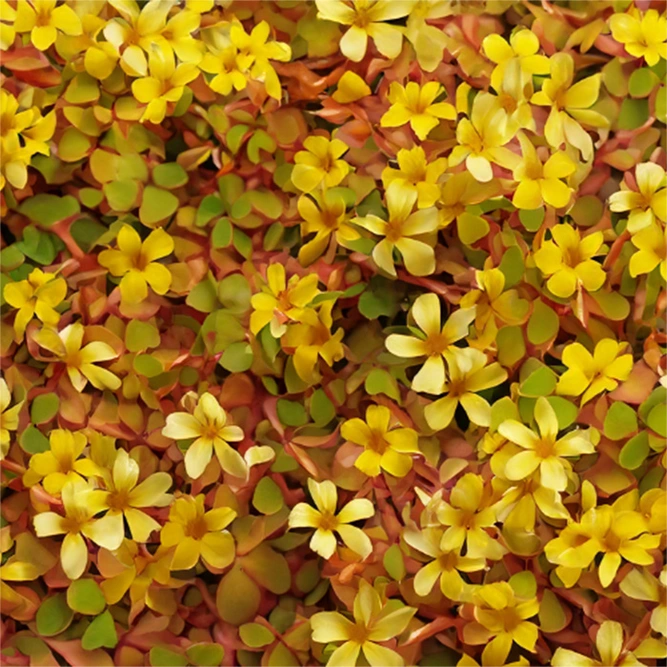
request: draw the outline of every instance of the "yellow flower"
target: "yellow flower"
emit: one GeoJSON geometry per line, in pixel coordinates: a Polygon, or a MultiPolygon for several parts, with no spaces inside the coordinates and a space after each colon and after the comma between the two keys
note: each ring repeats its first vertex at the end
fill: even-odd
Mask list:
{"type": "Polygon", "coordinates": [[[618,386],[619,382],[627,380],[633,367],[633,359],[632,354],[622,354],[629,348],[626,342],[618,343],[612,339],[606,338],[598,342],[592,355],[583,345],[577,342],[568,345],[563,349],[562,360],[564,365],[568,368],[559,379],[557,390],[558,395],[579,396],[583,394],[581,404],[585,404],[590,399],[604,391],[612,391],[618,386]]]}
{"type": "Polygon", "coordinates": [[[81,21],[73,9],[66,4],[57,5],[57,0],[25,0],[16,4],[16,18],[14,22],[15,32],[22,33],[30,32],[30,41],[39,51],[46,51],[56,40],[59,31],[69,35],[80,35],[82,31],[81,21]]]}
{"type": "Polygon", "coordinates": [[[27,279],[5,285],[3,294],[6,301],[13,307],[18,309],[14,322],[15,342],[21,342],[27,326],[35,314],[40,321],[49,326],[57,326],[60,320],[60,313],[54,309],[63,301],[67,293],[67,283],[63,278],[51,273],[44,273],[40,268],[36,268],[29,274],[27,279]]]}
{"type": "Polygon", "coordinates": [[[403,34],[401,28],[384,22],[407,16],[411,3],[405,0],[317,0],[318,18],[349,26],[340,41],[340,52],[354,62],[360,62],[366,54],[368,37],[372,37],[378,51],[387,58],[394,59],[400,54],[403,34]]]}
{"type": "Polygon", "coordinates": [[[194,479],[202,476],[215,451],[223,471],[240,478],[247,479],[248,467],[242,456],[230,446],[228,442],[238,442],[244,440],[244,434],[241,428],[227,423],[227,414],[214,396],[207,392],[199,398],[193,414],[179,412],[168,415],[165,427],[161,430],[164,436],[178,440],[196,438],[185,453],[185,466],[188,476],[194,479]]]}
{"type": "Polygon", "coordinates": [[[174,56],[171,50],[155,48],[150,52],[149,61],[149,76],[137,79],[132,82],[132,92],[135,98],[141,103],[147,105],[141,117],[141,122],[147,121],[159,125],[164,119],[167,113],[167,105],[177,103],[181,98],[187,84],[196,79],[199,74],[197,67],[191,63],[181,63],[176,66],[174,56]]]}
{"type": "Polygon", "coordinates": [[[612,194],[609,199],[610,210],[616,212],[629,212],[627,228],[631,235],[650,226],[659,220],[663,223],[667,221],[667,176],[665,170],[660,166],[650,162],[637,164],[635,171],[635,180],[638,191],[631,190],[624,181],[621,185],[621,190],[612,194]]]}
{"type": "Polygon", "coordinates": [[[454,106],[446,102],[435,103],[435,99],[443,92],[443,87],[436,81],[429,82],[420,87],[418,83],[411,81],[404,87],[397,82],[391,82],[387,98],[392,105],[382,117],[380,123],[382,127],[398,127],[409,123],[414,132],[421,141],[425,140],[431,130],[439,124],[440,119],[455,120],[457,115],[454,106]]]}
{"type": "Polygon", "coordinates": [[[453,14],[453,9],[449,0],[413,0],[404,35],[413,46],[420,68],[426,72],[432,72],[443,62],[443,50],[448,46],[448,36],[438,27],[428,24],[427,20],[442,18],[453,14]]]}
{"type": "Polygon", "coordinates": [[[106,389],[117,390],[121,384],[120,379],[109,370],[95,366],[96,363],[117,358],[118,354],[108,344],[101,341],[93,341],[82,347],[85,330],[80,321],[69,325],[59,332],[44,328],[34,334],[33,338],[41,346],[56,356],[59,363],[65,364],[68,376],[74,388],[80,392],[84,389],[88,381],[96,388],[101,390],[106,389]]]}
{"type": "Polygon", "coordinates": [[[439,181],[447,167],[447,158],[438,158],[432,162],[428,162],[423,148],[415,145],[412,149],[399,149],[397,156],[398,170],[387,166],[382,173],[382,179],[385,190],[393,183],[399,184],[405,194],[415,191],[418,195],[417,208],[428,208],[434,205],[440,198],[440,188],[439,181]]]}
{"type": "Polygon", "coordinates": [[[436,505],[436,514],[438,522],[447,528],[440,541],[440,548],[444,551],[460,550],[466,544],[466,555],[471,558],[486,558],[497,561],[504,555],[504,548],[485,531],[497,522],[495,510],[491,504],[490,487],[485,488],[482,476],[467,472],[457,482],[451,490],[449,501],[440,500],[436,505]]]}
{"type": "Polygon", "coordinates": [[[169,506],[173,497],[165,492],[172,486],[172,476],[165,472],[155,472],[137,485],[140,471],[139,464],[123,449],[117,452],[111,473],[103,470],[103,476],[108,493],[105,504],[108,509],[107,516],[116,519],[115,525],[109,528],[124,537],[125,532],[123,518],[127,521],[132,538],[139,542],[147,542],[153,530],[160,530],[160,523],[138,508],[169,506]]]}
{"type": "Polygon", "coordinates": [[[595,447],[590,438],[579,429],[574,430],[558,438],[559,427],[555,411],[549,402],[545,397],[539,397],[535,405],[534,415],[539,431],[539,435],[521,423],[515,420],[506,420],[497,428],[500,434],[525,450],[511,457],[506,463],[504,473],[507,479],[514,481],[525,479],[531,475],[539,468],[541,475],[541,482],[545,487],[559,491],[565,491],[568,481],[568,474],[572,473],[571,463],[565,457],[574,457],[595,452],[595,447]]]}
{"type": "Polygon", "coordinates": [[[330,140],[325,137],[318,135],[307,137],[302,144],[306,150],[297,152],[294,158],[295,164],[291,177],[294,185],[300,190],[307,193],[311,192],[320,186],[327,188],[335,187],[340,184],[350,171],[350,165],[340,157],[350,148],[343,141],[334,138],[330,140]]]}
{"type": "Polygon", "coordinates": [[[313,199],[303,194],[298,200],[297,207],[300,214],[304,221],[301,227],[302,238],[315,232],[315,237],[300,247],[298,258],[301,264],[305,266],[310,264],[318,258],[326,249],[333,235],[337,243],[343,246],[360,238],[359,232],[349,222],[345,201],[337,190],[328,190],[320,194],[312,193],[313,199]]]}
{"type": "Polygon", "coordinates": [[[386,406],[370,405],[366,411],[366,421],[356,418],[350,419],[343,423],[341,430],[341,434],[344,439],[363,447],[364,451],[356,460],[354,466],[370,477],[375,477],[379,475],[382,469],[396,477],[404,477],[412,469],[413,463],[412,454],[420,454],[417,432],[410,428],[394,428],[390,426],[392,419],[391,411],[386,406]]]}
{"type": "MultiPolygon", "coordinates": [[[[552,667],[605,667],[611,665],[643,665],[638,656],[625,648],[624,633],[622,624],[616,621],[606,620],[599,625],[595,638],[595,645],[600,661],[596,660],[587,655],[585,656],[569,649],[557,647],[551,660],[552,667]]],[[[640,644],[638,649],[642,649],[640,644]]]]}
{"type": "Polygon", "coordinates": [[[663,281],[667,281],[667,228],[657,224],[654,224],[642,229],[631,237],[632,244],[639,250],[630,257],[629,272],[632,277],[652,272],[658,266],[663,281]]]}
{"type": "Polygon", "coordinates": [[[107,516],[97,519],[93,517],[104,510],[107,492],[92,488],[84,483],[67,482],[62,489],[62,500],[65,516],[49,511],[37,514],[33,520],[35,531],[38,537],[47,537],[57,535],[65,535],[60,552],[60,561],[64,572],[69,579],[74,580],[79,578],[84,572],[87,566],[89,557],[88,548],[84,539],[86,537],[99,546],[112,551],[120,547],[123,537],[110,530],[115,519],[107,516]]]}
{"type": "Polygon", "coordinates": [[[28,140],[23,146],[17,133],[11,133],[5,138],[0,138],[0,150],[3,159],[0,162],[0,191],[4,188],[7,182],[15,188],[22,189],[26,186],[28,179],[28,175],[27,168],[30,164],[33,155],[38,152],[41,152],[35,142],[28,140]]]}
{"type": "Polygon", "coordinates": [[[344,358],[344,350],[341,342],[344,336],[344,329],[339,327],[333,335],[331,329],[333,323],[332,312],[334,302],[330,300],[322,304],[317,311],[310,308],[304,309],[294,318],[297,322],[289,325],[282,339],[283,348],[294,349],[293,358],[294,367],[300,378],[306,382],[315,382],[319,376],[317,370],[318,360],[320,356],[330,368],[335,362],[344,358]]]}
{"type": "MultiPolygon", "coordinates": [[[[559,566],[556,570],[556,574],[568,587],[574,585],[578,579],[582,570],[590,565],[599,553],[604,554],[598,565],[598,574],[601,585],[606,588],[610,586],[616,575],[623,559],[637,565],[647,566],[653,564],[655,558],[648,552],[660,546],[661,536],[648,533],[648,523],[644,516],[635,510],[637,502],[637,491],[632,491],[620,497],[612,505],[594,506],[584,512],[579,522],[571,522],[553,539],[545,545],[544,552],[549,561],[559,566]]],[[[592,497],[595,503],[595,494],[593,490],[592,497]]]]}
{"type": "Polygon", "coordinates": [[[423,235],[432,234],[437,231],[439,221],[437,209],[433,207],[413,211],[419,194],[414,190],[405,191],[399,183],[394,182],[385,190],[388,213],[388,220],[386,221],[372,214],[354,219],[354,223],[363,227],[372,233],[384,237],[373,249],[372,257],[378,267],[392,276],[397,277],[393,253],[396,248],[401,254],[406,269],[411,275],[424,276],[433,273],[435,269],[435,255],[433,247],[434,237],[430,244],[420,239],[423,235]]]}
{"type": "Polygon", "coordinates": [[[520,75],[521,85],[532,84],[532,76],[549,74],[549,60],[546,56],[538,54],[540,46],[538,37],[529,29],[519,28],[511,34],[509,42],[497,34],[492,34],[485,37],[482,43],[482,48],[487,58],[496,64],[491,76],[491,85],[498,91],[502,86],[502,81],[513,61],[517,61],[520,69],[520,75]]]}
{"type": "Polygon", "coordinates": [[[591,293],[600,289],[606,280],[606,273],[600,264],[591,258],[598,254],[603,243],[603,235],[600,231],[591,233],[582,239],[578,229],[566,223],[555,225],[550,230],[553,240],[542,241],[541,248],[534,253],[534,262],[542,273],[549,277],[546,284],[549,291],[557,297],[567,299],[582,287],[591,293]]]}
{"type": "Polygon", "coordinates": [[[116,51],[121,52],[120,63],[121,67],[125,73],[132,77],[145,77],[148,72],[148,64],[145,53],[151,53],[154,44],[157,49],[166,48],[170,50],[167,40],[162,36],[162,32],[166,26],[166,20],[172,5],[160,0],[151,0],[140,8],[135,0],[109,0],[109,4],[121,15],[110,19],[104,28],[103,33],[106,40],[115,47],[116,51]]]}
{"type": "Polygon", "coordinates": [[[609,19],[609,24],[614,40],[623,44],[627,53],[636,58],[644,58],[647,64],[652,67],[658,63],[660,59],[667,59],[667,20],[664,15],[660,15],[656,9],[650,9],[642,15],[636,8],[632,7],[627,13],[615,13],[609,19]]]}
{"type": "Polygon", "coordinates": [[[591,160],[593,153],[593,143],[591,137],[582,127],[580,123],[595,128],[608,128],[609,122],[602,114],[588,109],[598,100],[601,78],[601,74],[595,74],[573,84],[574,74],[574,60],[569,53],[557,53],[550,58],[550,79],[544,81],[541,91],[534,94],[531,100],[533,104],[552,107],[544,128],[544,135],[551,147],[558,150],[563,143],[577,147],[585,161],[591,160]]]}
{"type": "Polygon", "coordinates": [[[386,646],[380,645],[403,633],[417,610],[413,607],[384,604],[378,592],[365,579],[360,579],[358,592],[354,600],[353,611],[354,623],[338,612],[318,612],[310,618],[313,641],[324,644],[343,641],[344,643],[332,653],[327,663],[327,667],[354,667],[357,663],[360,652],[371,667],[403,667],[404,661],[400,655],[386,646]]]}
{"type": "Polygon", "coordinates": [[[528,138],[520,133],[519,138],[522,148],[523,158],[513,171],[513,179],[518,182],[512,201],[515,207],[522,209],[537,209],[545,203],[556,208],[561,208],[567,205],[570,200],[572,190],[567,184],[560,180],[576,172],[576,164],[563,152],[558,152],[550,156],[543,165],[535,148],[528,138]]]}
{"type": "Polygon", "coordinates": [[[62,429],[53,429],[49,436],[49,450],[33,454],[30,458],[29,467],[24,475],[23,480],[25,486],[32,486],[41,480],[44,488],[50,495],[59,495],[67,482],[80,483],[86,482],[83,477],[95,474],[97,469],[94,463],[88,458],[79,459],[87,444],[87,439],[83,432],[73,432],[62,429]]]}
{"type": "Polygon", "coordinates": [[[448,361],[449,373],[449,380],[445,382],[442,392],[446,395],[426,406],[424,413],[428,426],[434,430],[442,430],[451,423],[457,407],[460,403],[472,423],[481,426],[490,426],[491,408],[487,400],[476,393],[496,386],[507,380],[507,372],[496,362],[487,365],[487,356],[479,350],[471,348],[459,349],[456,354],[451,356],[448,361]]]}
{"type": "Polygon", "coordinates": [[[173,238],[161,228],[156,229],[142,242],[140,236],[132,226],[126,224],[121,227],[117,237],[118,249],[103,250],[98,257],[99,264],[108,269],[113,276],[122,276],[120,287],[122,301],[128,304],[138,304],[145,300],[148,294],[148,285],[159,295],[166,294],[171,284],[172,277],[167,267],[155,261],[171,254],[174,248],[173,238]]]}
{"type": "Polygon", "coordinates": [[[314,272],[303,277],[293,274],[287,282],[284,265],[278,263],[273,263],[266,270],[267,281],[261,292],[255,294],[250,298],[253,311],[250,318],[250,330],[255,336],[269,323],[271,335],[276,338],[280,338],[286,331],[285,321],[292,319],[300,310],[308,306],[319,292],[318,286],[319,278],[314,272]]]}
{"type": "Polygon", "coordinates": [[[482,656],[482,664],[495,665],[504,665],[513,643],[517,644],[528,651],[534,652],[538,636],[538,627],[527,620],[539,612],[539,604],[536,598],[521,598],[517,596],[509,583],[502,581],[481,586],[473,594],[475,621],[464,626],[463,633],[464,641],[473,644],[486,644],[482,656]]]}
{"type": "Polygon", "coordinates": [[[658,578],[654,576],[646,569],[633,568],[620,583],[619,588],[626,595],[634,599],[659,603],[651,612],[650,623],[653,630],[667,637],[667,567],[663,567],[658,578]]]}
{"type": "Polygon", "coordinates": [[[0,50],[5,51],[9,50],[14,42],[16,37],[16,32],[13,26],[13,24],[16,18],[16,9],[6,0],[0,0],[0,50]]]}
{"type": "Polygon", "coordinates": [[[247,71],[242,64],[243,60],[235,46],[229,45],[222,48],[209,47],[211,51],[205,54],[198,66],[202,71],[216,75],[208,83],[209,87],[215,92],[225,96],[230,94],[232,90],[240,91],[245,89],[247,85],[247,71]]]}
{"type": "Polygon", "coordinates": [[[359,528],[348,524],[372,517],[376,511],[369,499],[356,498],[349,502],[336,515],[337,497],[336,485],[330,481],[316,482],[313,478],[308,478],[308,488],[317,510],[306,503],[299,503],[292,508],[289,517],[289,528],[316,528],[310,542],[310,548],[325,559],[330,559],[335,552],[337,545],[335,533],[339,534],[345,545],[364,559],[372,552],[372,544],[370,538],[359,528]]]}
{"type": "Polygon", "coordinates": [[[408,545],[434,559],[423,567],[416,573],[413,583],[415,593],[422,598],[429,595],[438,579],[444,596],[453,601],[461,601],[469,599],[470,584],[464,580],[460,573],[475,572],[486,568],[486,559],[481,557],[473,558],[466,556],[462,556],[459,549],[447,551],[440,548],[443,531],[438,528],[427,528],[421,531],[406,530],[403,536],[408,545]]]}
{"type": "Polygon", "coordinates": [[[9,449],[10,441],[10,431],[17,431],[19,423],[19,413],[23,405],[22,401],[8,409],[12,396],[7,384],[3,378],[0,378],[0,460],[6,455],[9,449]]]}
{"type": "Polygon", "coordinates": [[[386,348],[395,356],[406,358],[428,357],[412,382],[413,391],[435,394],[441,393],[446,379],[444,360],[450,361],[457,350],[455,343],[467,336],[470,324],[475,318],[476,308],[460,309],[451,315],[441,327],[441,308],[438,296],[433,293],[420,295],[415,301],[411,310],[412,317],[426,338],[397,334],[391,334],[386,341],[386,348]]]}
{"type": "Polygon", "coordinates": [[[168,521],[162,529],[160,537],[162,546],[175,547],[170,566],[170,570],[188,570],[196,566],[201,556],[206,565],[218,569],[223,569],[233,562],[235,555],[235,546],[233,536],[225,529],[237,516],[235,511],[227,507],[218,507],[206,512],[204,504],[204,494],[195,497],[183,496],[177,499],[171,507],[168,521]]]}
{"type": "Polygon", "coordinates": [[[516,124],[510,121],[505,109],[499,105],[498,98],[486,93],[480,93],[475,97],[470,118],[464,118],[457,124],[456,137],[459,145],[455,146],[448,158],[450,167],[456,166],[465,160],[466,168],[476,180],[483,183],[491,181],[493,177],[492,163],[511,169],[518,165],[519,159],[515,153],[504,147],[515,135],[517,128],[516,124]]]}

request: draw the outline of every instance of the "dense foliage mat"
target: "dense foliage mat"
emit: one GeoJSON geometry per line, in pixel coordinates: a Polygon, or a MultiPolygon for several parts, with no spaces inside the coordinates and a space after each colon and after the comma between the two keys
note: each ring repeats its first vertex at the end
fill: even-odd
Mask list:
{"type": "Polygon", "coordinates": [[[665,338],[667,182],[665,168],[667,22],[663,0],[183,0],[0,0],[1,302],[0,458],[2,475],[0,664],[45,666],[374,665],[655,665],[667,655],[665,338]]]}

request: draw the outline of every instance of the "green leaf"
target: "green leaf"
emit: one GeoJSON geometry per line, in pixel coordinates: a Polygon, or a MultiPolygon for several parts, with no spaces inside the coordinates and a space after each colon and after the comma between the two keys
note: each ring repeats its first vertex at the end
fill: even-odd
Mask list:
{"type": "Polygon", "coordinates": [[[139,216],[140,220],[144,225],[151,226],[173,215],[179,206],[179,201],[177,197],[169,191],[151,186],[147,186],[144,190],[142,202],[139,211],[139,216]]]}
{"type": "Polygon", "coordinates": [[[643,125],[649,118],[649,103],[648,99],[637,99],[627,98],[622,101],[620,113],[618,119],[618,130],[629,130],[636,129],[643,125]]]}
{"type": "Polygon", "coordinates": [[[277,513],[284,505],[284,501],[282,493],[277,484],[269,477],[265,477],[260,480],[255,489],[252,500],[253,505],[261,514],[270,515],[277,513]]]}
{"type": "Polygon", "coordinates": [[[20,446],[26,453],[33,454],[49,451],[50,447],[49,440],[34,426],[30,426],[24,430],[20,437],[20,446]]]}
{"type": "Polygon", "coordinates": [[[37,611],[35,619],[37,632],[42,636],[49,637],[57,635],[64,631],[71,624],[74,614],[67,604],[65,593],[60,593],[44,599],[37,611]]]}
{"type": "Polygon", "coordinates": [[[188,660],[183,655],[163,646],[153,646],[149,653],[149,662],[152,667],[186,667],[188,660]]]}
{"type": "Polygon", "coordinates": [[[318,388],[311,397],[310,402],[310,413],[314,423],[319,426],[324,426],[330,422],[335,417],[336,413],[335,407],[322,388],[318,388]]]}
{"type": "Polygon", "coordinates": [[[231,344],[225,349],[219,361],[220,365],[227,370],[234,373],[239,373],[247,371],[251,367],[254,360],[254,354],[249,343],[244,341],[240,341],[231,344]]]}
{"type": "Polygon", "coordinates": [[[195,644],[186,649],[185,654],[195,667],[217,667],[222,661],[224,657],[224,649],[221,645],[213,643],[202,643],[195,644]]]}
{"type": "Polygon", "coordinates": [[[269,645],[275,641],[275,635],[266,627],[258,623],[247,623],[240,626],[239,631],[240,638],[245,645],[252,648],[260,648],[269,645]]]}
{"type": "Polygon", "coordinates": [[[83,159],[87,154],[92,144],[90,138],[74,127],[69,127],[64,132],[58,144],[58,157],[65,162],[76,162],[83,159]]]}
{"type": "Polygon", "coordinates": [[[11,271],[19,267],[24,262],[25,258],[24,254],[22,253],[17,244],[13,244],[4,248],[0,252],[0,265],[4,271],[11,271]]]}
{"type": "Polygon", "coordinates": [[[130,211],[136,207],[139,194],[139,182],[131,179],[121,179],[104,184],[103,191],[107,201],[112,210],[120,212],[130,211]]]}
{"type": "Polygon", "coordinates": [[[496,431],[501,423],[507,420],[519,420],[520,418],[516,403],[509,397],[504,397],[493,403],[491,410],[491,418],[490,431],[496,431]]]}
{"type": "Polygon", "coordinates": [[[381,316],[393,316],[398,310],[398,301],[401,296],[399,292],[398,287],[395,283],[381,277],[374,277],[370,282],[367,290],[360,296],[358,306],[360,313],[370,320],[374,320],[381,316]]]}
{"type": "Polygon", "coordinates": [[[76,612],[88,615],[98,615],[106,608],[106,600],[98,584],[92,579],[80,579],[72,582],[67,591],[67,603],[72,610],[76,612]]]}
{"type": "Polygon", "coordinates": [[[604,205],[601,199],[593,195],[586,195],[577,199],[573,207],[568,213],[577,225],[586,227],[596,225],[602,217],[604,209],[604,205]]]}
{"type": "Polygon", "coordinates": [[[496,341],[498,348],[498,360],[500,364],[507,367],[511,367],[518,362],[525,356],[526,350],[523,333],[523,328],[518,326],[507,326],[500,329],[496,336],[496,341]]]}
{"type": "Polygon", "coordinates": [[[228,276],[222,279],[218,285],[217,298],[224,307],[235,314],[245,314],[250,308],[250,303],[252,292],[247,279],[241,274],[237,273],[228,276]]]}
{"type": "Polygon", "coordinates": [[[149,354],[140,354],[135,357],[133,361],[133,368],[138,374],[148,378],[152,378],[157,376],[164,372],[165,370],[160,362],[154,357],[149,354]]]}
{"type": "Polygon", "coordinates": [[[605,417],[603,429],[605,436],[613,440],[619,440],[637,432],[638,426],[637,413],[628,405],[619,401],[614,401],[610,407],[605,417]]]}
{"type": "Polygon", "coordinates": [[[552,394],[556,387],[557,381],[557,376],[551,369],[545,366],[535,359],[530,359],[521,367],[520,376],[523,378],[520,385],[520,393],[522,396],[533,397],[546,396],[552,394]],[[538,362],[535,364],[529,364],[529,362],[538,362]]]}
{"type": "Polygon", "coordinates": [[[366,378],[364,385],[365,391],[370,395],[377,395],[382,393],[398,401],[400,396],[397,381],[387,370],[376,368],[371,370],[366,378]]]}
{"type": "Polygon", "coordinates": [[[461,242],[467,245],[471,245],[487,235],[490,229],[487,221],[479,215],[474,215],[468,212],[462,212],[457,219],[457,230],[461,242]]]}
{"type": "Polygon", "coordinates": [[[160,334],[156,326],[150,322],[146,322],[134,319],[128,323],[125,333],[125,344],[129,352],[139,352],[151,348],[157,348],[160,344],[160,334]]]}
{"type": "Polygon", "coordinates": [[[649,427],[656,433],[664,438],[667,437],[667,425],[665,417],[665,410],[664,405],[657,405],[651,409],[646,422],[649,427]]]}
{"type": "Polygon", "coordinates": [[[261,586],[278,595],[285,594],[291,587],[291,573],[285,557],[273,550],[266,544],[261,544],[241,559],[243,569],[261,586]]]}
{"type": "Polygon", "coordinates": [[[253,251],[252,241],[250,237],[238,229],[233,229],[233,244],[236,250],[246,259],[250,259],[253,251]]]}
{"type": "Polygon", "coordinates": [[[32,401],[30,413],[31,415],[31,422],[34,424],[43,424],[52,420],[58,412],[60,401],[57,394],[53,393],[47,394],[40,394],[32,401]]]}
{"type": "Polygon", "coordinates": [[[644,98],[649,96],[653,90],[660,82],[658,76],[650,69],[644,67],[636,70],[631,74],[628,82],[629,92],[632,97],[639,98],[644,98]]]}
{"type": "Polygon", "coordinates": [[[79,190],[79,197],[81,204],[88,208],[96,208],[104,199],[103,193],[98,188],[84,187],[79,190]]]}
{"type": "Polygon", "coordinates": [[[400,582],[406,577],[406,569],[402,551],[398,545],[394,543],[385,553],[383,559],[383,564],[388,574],[395,580],[400,582]]]}
{"type": "Polygon", "coordinates": [[[38,228],[33,226],[28,226],[23,231],[23,236],[22,240],[16,243],[17,248],[26,256],[37,263],[44,265],[48,265],[53,263],[62,243],[59,238],[50,233],[44,232],[38,228]]]}
{"type": "Polygon", "coordinates": [[[308,421],[308,416],[303,405],[297,402],[286,400],[288,399],[279,399],[277,402],[277,414],[282,425],[296,427],[305,425],[308,421]]]}
{"type": "Polygon", "coordinates": [[[277,145],[274,139],[262,129],[257,129],[250,138],[246,149],[248,157],[253,164],[257,164],[261,161],[260,149],[269,153],[274,153],[277,147],[277,145]]]}
{"type": "Polygon", "coordinates": [[[560,325],[558,315],[540,299],[533,302],[533,312],[529,320],[527,330],[528,340],[535,345],[540,345],[552,339],[557,335],[560,325]]]}
{"type": "Polygon", "coordinates": [[[195,223],[197,227],[203,227],[214,218],[221,215],[224,212],[223,203],[219,196],[215,195],[206,195],[200,203],[197,210],[195,223]]]}
{"type": "Polygon", "coordinates": [[[548,396],[547,399],[556,414],[558,422],[559,430],[564,430],[576,422],[579,412],[578,407],[571,402],[564,398],[559,396],[548,396]]]}
{"type": "Polygon", "coordinates": [[[163,163],[155,166],[152,172],[153,181],[157,186],[168,189],[173,189],[184,186],[188,181],[188,175],[184,168],[179,163],[163,163]]]}
{"type": "Polygon", "coordinates": [[[515,574],[510,578],[508,582],[514,591],[516,595],[522,598],[532,598],[536,596],[537,590],[537,583],[535,577],[531,571],[523,571],[515,574]]]}
{"type": "Polygon", "coordinates": [[[643,464],[650,452],[649,441],[649,437],[647,431],[642,431],[628,440],[619,453],[619,464],[624,468],[630,470],[635,470],[643,464]]]}
{"type": "Polygon", "coordinates": [[[232,243],[233,229],[231,221],[227,218],[222,218],[216,222],[216,224],[211,235],[211,241],[213,248],[218,249],[227,247],[232,243]]]}
{"type": "Polygon", "coordinates": [[[544,207],[541,207],[533,210],[523,209],[519,211],[519,220],[528,232],[535,232],[540,228],[545,218],[545,211],[544,207]]]}
{"type": "Polygon", "coordinates": [[[83,217],[75,221],[70,228],[70,233],[80,248],[85,252],[89,252],[95,243],[108,231],[106,227],[97,221],[83,217]]]}
{"type": "Polygon", "coordinates": [[[50,226],[60,221],[80,213],[80,207],[79,203],[73,196],[69,195],[61,197],[51,194],[42,193],[29,198],[23,201],[19,209],[22,214],[27,216],[31,220],[45,226],[50,226]]]}
{"type": "Polygon", "coordinates": [[[518,246],[509,246],[505,251],[498,267],[505,277],[505,284],[504,289],[507,290],[521,281],[525,271],[525,266],[522,252],[518,246]]]}
{"type": "Polygon", "coordinates": [[[232,154],[236,154],[238,151],[249,129],[250,129],[248,125],[240,124],[232,127],[227,133],[225,139],[228,147],[232,154]]]}
{"type": "Polygon", "coordinates": [[[80,72],[71,80],[65,92],[64,97],[66,101],[72,104],[86,104],[97,101],[100,96],[98,81],[86,72],[80,72]]]}
{"type": "Polygon", "coordinates": [[[544,588],[542,594],[538,615],[540,626],[543,632],[552,633],[558,632],[564,629],[568,624],[568,619],[558,598],[550,589],[544,588]]]}
{"type": "MultiPolygon", "coordinates": [[[[261,593],[258,587],[243,570],[238,562],[220,581],[216,597],[216,606],[223,620],[230,624],[238,626],[249,621],[255,617],[261,601],[261,593]]],[[[172,666],[177,663],[168,663],[172,666]]]]}
{"type": "Polygon", "coordinates": [[[304,563],[295,575],[295,583],[299,591],[306,593],[310,592],[319,584],[322,579],[320,569],[317,560],[311,560],[304,563]]]}
{"type": "Polygon", "coordinates": [[[186,304],[200,312],[210,313],[218,307],[217,285],[212,277],[208,277],[203,280],[192,289],[186,298],[186,304]]]}
{"type": "Polygon", "coordinates": [[[629,301],[616,291],[607,292],[601,290],[590,295],[599,305],[603,312],[604,316],[614,321],[622,321],[626,319],[630,312],[630,305],[629,301]]]}

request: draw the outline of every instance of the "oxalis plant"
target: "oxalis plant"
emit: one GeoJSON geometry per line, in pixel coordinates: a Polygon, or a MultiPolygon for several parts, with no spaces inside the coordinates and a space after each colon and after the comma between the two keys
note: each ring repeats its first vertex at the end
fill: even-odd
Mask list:
{"type": "Polygon", "coordinates": [[[0,664],[14,666],[315,667],[660,665],[667,658],[666,443],[667,178],[665,154],[667,21],[662,0],[0,0],[0,477],[0,664]]]}

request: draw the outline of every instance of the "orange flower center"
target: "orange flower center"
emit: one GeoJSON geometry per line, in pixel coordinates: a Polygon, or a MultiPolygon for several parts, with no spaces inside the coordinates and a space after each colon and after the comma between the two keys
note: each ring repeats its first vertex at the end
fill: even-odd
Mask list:
{"type": "Polygon", "coordinates": [[[201,540],[209,531],[203,515],[197,517],[186,525],[184,531],[185,535],[193,538],[196,540],[201,540]]]}
{"type": "Polygon", "coordinates": [[[338,520],[334,514],[328,511],[323,511],[321,515],[319,522],[319,528],[326,531],[332,531],[337,528],[339,523],[338,520]]]}
{"type": "Polygon", "coordinates": [[[116,491],[110,493],[108,497],[107,502],[108,506],[112,509],[122,511],[129,507],[129,495],[128,491],[124,490],[116,491]]]}
{"type": "Polygon", "coordinates": [[[426,337],[425,345],[428,356],[436,356],[441,354],[451,345],[449,340],[443,333],[439,333],[426,337]]]}
{"type": "Polygon", "coordinates": [[[389,446],[389,444],[384,437],[384,433],[379,431],[371,430],[371,437],[368,446],[369,449],[379,454],[383,454],[389,446]]]}

